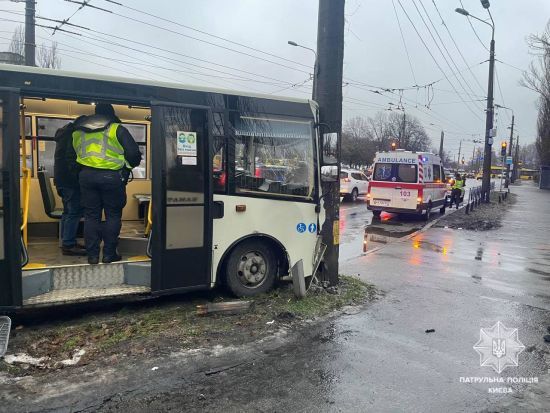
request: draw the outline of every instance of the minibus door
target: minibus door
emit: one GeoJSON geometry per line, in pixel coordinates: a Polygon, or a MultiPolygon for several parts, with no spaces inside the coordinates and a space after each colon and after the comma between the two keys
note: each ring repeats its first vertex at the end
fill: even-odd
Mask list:
{"type": "Polygon", "coordinates": [[[20,306],[22,302],[21,285],[21,247],[19,185],[19,95],[16,91],[0,88],[0,172],[1,176],[0,183],[0,307],[9,307],[20,306]]]}
{"type": "Polygon", "coordinates": [[[153,293],[202,288],[210,285],[211,279],[212,251],[212,219],[211,215],[212,195],[212,160],[210,156],[210,124],[211,113],[210,108],[170,103],[152,103],[152,152],[153,188],[152,192],[153,212],[152,241],[152,274],[151,285],[153,293]]]}

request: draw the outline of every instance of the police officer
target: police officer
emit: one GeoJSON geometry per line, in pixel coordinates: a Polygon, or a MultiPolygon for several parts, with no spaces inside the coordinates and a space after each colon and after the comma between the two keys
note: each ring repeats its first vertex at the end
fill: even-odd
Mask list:
{"type": "Polygon", "coordinates": [[[99,260],[101,239],[104,243],[102,263],[109,263],[118,261],[122,259],[117,250],[118,240],[121,228],[122,211],[126,203],[126,187],[131,169],[139,165],[141,161],[141,153],[137,144],[127,129],[122,125],[113,108],[110,104],[97,104],[95,108],[95,115],[85,116],[75,122],[72,140],[74,150],[72,156],[76,156],[76,161],[81,167],[79,178],[81,193],[81,201],[84,208],[84,235],[86,243],[86,249],[89,264],[97,264],[99,260]],[[103,211],[105,215],[105,223],[101,223],[103,211]]]}
{"type": "Polygon", "coordinates": [[[462,195],[463,187],[465,187],[465,181],[458,172],[457,174],[456,172],[454,182],[452,186],[451,199],[451,204],[450,206],[452,209],[453,203],[454,200],[456,203],[456,208],[458,209],[462,195]]]}

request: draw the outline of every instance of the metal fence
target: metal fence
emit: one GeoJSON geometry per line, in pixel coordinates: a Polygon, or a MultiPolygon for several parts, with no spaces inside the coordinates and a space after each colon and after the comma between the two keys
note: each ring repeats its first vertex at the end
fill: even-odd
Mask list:
{"type": "MultiPolygon", "coordinates": [[[[472,211],[482,203],[484,198],[482,190],[482,186],[471,187],[470,189],[467,203],[465,207],[465,213],[468,214],[472,211]]],[[[495,189],[495,182],[491,182],[490,187],[491,191],[495,189]]],[[[499,196],[499,202],[501,202],[500,194],[499,196]]],[[[505,192],[505,193],[507,197],[507,192],[505,192]]]]}

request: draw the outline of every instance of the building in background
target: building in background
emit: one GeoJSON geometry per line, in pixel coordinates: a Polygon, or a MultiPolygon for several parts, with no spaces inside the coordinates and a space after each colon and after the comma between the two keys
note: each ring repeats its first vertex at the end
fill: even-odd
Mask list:
{"type": "Polygon", "coordinates": [[[16,53],[10,52],[0,52],[0,63],[7,64],[23,65],[24,63],[24,56],[21,55],[16,53]]]}

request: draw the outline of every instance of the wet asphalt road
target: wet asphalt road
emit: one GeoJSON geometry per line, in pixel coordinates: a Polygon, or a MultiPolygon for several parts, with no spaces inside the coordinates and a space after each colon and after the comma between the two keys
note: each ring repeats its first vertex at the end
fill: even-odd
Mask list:
{"type": "MultiPolygon", "coordinates": [[[[355,247],[362,248],[362,238],[370,213],[359,204],[343,206],[342,250],[359,240],[342,261],[341,273],[356,275],[376,285],[383,293],[380,299],[365,308],[297,333],[285,333],[284,327],[280,336],[242,348],[215,348],[209,351],[166,354],[142,364],[87,373],[83,378],[76,369],[57,383],[39,384],[31,380],[22,384],[37,394],[23,406],[25,410],[100,411],[275,411],[279,412],[358,411],[468,412],[473,411],[548,411],[550,407],[550,385],[549,378],[550,346],[541,339],[550,323],[550,192],[542,192],[525,183],[511,189],[518,194],[518,200],[505,215],[505,226],[495,231],[477,232],[433,228],[412,238],[398,240],[371,254],[356,256],[355,247]],[[499,375],[489,367],[480,367],[480,359],[473,347],[480,337],[480,328],[492,327],[498,320],[509,328],[516,328],[525,349],[519,356],[519,367],[509,367],[499,375]],[[488,389],[502,386],[498,384],[460,382],[469,377],[486,378],[536,378],[539,384],[506,384],[513,394],[491,394],[488,389]]],[[[397,227],[417,224],[397,221],[397,227]]]]}

